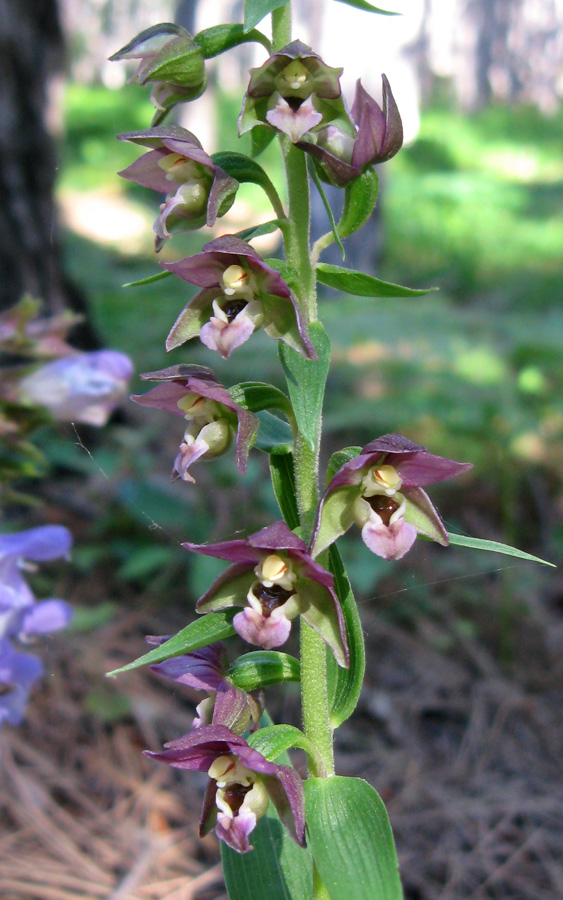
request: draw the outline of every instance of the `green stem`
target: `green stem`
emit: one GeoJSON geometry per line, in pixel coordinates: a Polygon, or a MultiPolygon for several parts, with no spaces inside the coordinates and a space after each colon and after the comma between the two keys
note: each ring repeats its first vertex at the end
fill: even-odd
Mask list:
{"type": "MultiPolygon", "coordinates": [[[[287,222],[283,232],[286,258],[296,273],[299,293],[298,298],[309,321],[314,320],[317,314],[316,291],[316,274],[310,259],[310,201],[309,178],[305,154],[293,145],[285,135],[280,140],[285,167],[288,191],[287,222]]],[[[326,646],[318,633],[302,620],[301,625],[301,681],[304,733],[314,741],[322,757],[327,776],[335,773],[328,699],[326,646]]],[[[307,540],[311,535],[319,498],[318,477],[319,445],[312,449],[299,431],[295,438],[294,461],[297,499],[303,539],[307,540]]],[[[273,40],[274,49],[278,49],[291,41],[291,2],[272,12],[273,40]]],[[[326,895],[320,881],[315,890],[315,897],[321,899],[326,895]]]]}
{"type": "Polygon", "coordinates": [[[315,270],[312,266],[309,253],[310,233],[310,197],[309,178],[305,154],[291,143],[285,135],[280,138],[286,173],[288,192],[288,210],[287,217],[289,221],[285,243],[285,250],[287,261],[298,274],[299,289],[299,298],[304,308],[309,321],[315,320],[317,315],[317,298],[315,270]]]}
{"type": "Polygon", "coordinates": [[[287,44],[291,42],[292,18],[291,1],[272,11],[272,48],[275,53],[287,44]]]}

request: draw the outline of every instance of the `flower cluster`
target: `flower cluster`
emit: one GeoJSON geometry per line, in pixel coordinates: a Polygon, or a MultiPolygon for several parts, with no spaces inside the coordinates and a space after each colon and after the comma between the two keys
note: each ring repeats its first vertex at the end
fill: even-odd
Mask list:
{"type": "Polygon", "coordinates": [[[41,676],[43,669],[41,661],[34,655],[20,651],[18,646],[32,643],[37,636],[50,633],[65,627],[72,617],[72,610],[68,603],[59,599],[36,601],[22,573],[25,569],[36,563],[48,561],[68,555],[73,540],[68,530],[60,526],[44,526],[21,532],[0,535],[0,725],[5,722],[14,725],[20,724],[23,718],[29,693],[33,685],[41,676]]]}
{"type": "MultiPolygon", "coordinates": [[[[261,231],[282,230],[286,261],[263,259],[250,244],[254,230],[214,238],[195,255],[160,265],[199,290],[178,315],[165,344],[172,351],[194,338],[226,360],[261,329],[279,345],[290,398],[273,386],[252,382],[226,388],[207,367],[179,364],[140,377],[157,385],[133,401],[185,418],[187,422],[173,466],[173,476],[194,483],[190,470],[195,461],[219,457],[235,440],[237,467],[243,475],[253,445],[280,455],[279,465],[272,463],[272,479],[284,518],[250,535],[208,544],[183,543],[189,552],[224,560],[228,565],[196,602],[196,612],[208,616],[204,627],[195,622],[180,633],[192,652],[166,658],[166,637],[151,637],[153,670],[162,677],[204,693],[190,732],[148,756],[179,768],[205,772],[209,777],[200,824],[201,835],[214,828],[218,837],[240,854],[251,850],[250,835],[272,802],[291,839],[305,846],[303,784],[294,767],[278,764],[279,744],[262,754],[259,729],[264,710],[263,688],[277,681],[302,679],[305,732],[298,743],[283,745],[305,748],[314,770],[325,775],[331,751],[322,755],[307,727],[305,693],[317,670],[277,650],[292,639],[292,625],[299,618],[325,672],[325,654],[329,653],[332,687],[325,692],[327,733],[333,729],[327,694],[359,695],[357,672],[362,628],[355,624],[354,602],[331,546],[355,523],[371,552],[389,561],[402,558],[420,535],[446,546],[449,536],[424,487],[466,471],[470,465],[440,458],[400,435],[384,434],[350,457],[333,476],[315,510],[318,447],[308,433],[308,411],[319,425],[324,380],[317,378],[323,338],[310,283],[315,279],[302,205],[309,215],[306,153],[323,179],[343,188],[399,151],[403,139],[401,119],[386,76],[381,107],[358,82],[350,111],[339,86],[342,69],[328,66],[309,46],[294,40],[252,71],[239,118],[240,135],[258,129],[255,135],[280,135],[288,170],[295,164],[296,181],[288,178],[289,210],[287,216],[268,177],[256,161],[239,154],[207,155],[194,134],[173,125],[120,136],[149,150],[120,175],[165,196],[154,226],[157,251],[175,231],[212,225],[232,207],[240,179],[261,185],[272,203],[277,218],[261,231]],[[238,683],[221,639],[234,633],[254,649],[242,658],[257,670],[251,681],[238,683]],[[288,422],[274,422],[284,437],[271,449],[260,430],[273,409],[287,416],[288,422]],[[262,675],[271,657],[282,673],[285,663],[291,675],[262,675]],[[200,634],[212,634],[218,629],[203,647],[200,634]]],[[[138,37],[114,58],[140,57],[138,80],[171,79],[169,43],[187,39],[162,27],[138,37]]],[[[197,45],[208,46],[209,33],[195,37],[197,45]]],[[[179,651],[179,634],[169,651],[179,651]]]]}

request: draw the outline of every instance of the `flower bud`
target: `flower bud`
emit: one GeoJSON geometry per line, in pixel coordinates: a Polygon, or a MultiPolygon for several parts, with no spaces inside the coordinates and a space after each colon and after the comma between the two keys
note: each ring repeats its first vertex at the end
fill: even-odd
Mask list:
{"type": "Polygon", "coordinates": [[[151,96],[151,101],[158,111],[152,124],[158,124],[175,104],[196,99],[204,92],[207,84],[207,77],[203,52],[185,29],[170,23],[162,23],[140,33],[128,44],[111,57],[111,61],[126,59],[139,59],[140,63],[131,80],[136,80],[141,86],[151,82],[154,86],[151,96]]]}

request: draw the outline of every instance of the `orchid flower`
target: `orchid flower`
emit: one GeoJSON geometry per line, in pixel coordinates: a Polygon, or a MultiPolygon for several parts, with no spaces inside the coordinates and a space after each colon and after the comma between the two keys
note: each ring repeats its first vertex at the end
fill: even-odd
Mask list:
{"type": "Polygon", "coordinates": [[[321,175],[324,179],[337,186],[343,186],[359,176],[365,167],[389,160],[399,151],[403,142],[402,121],[387,78],[382,74],[383,92],[383,104],[382,109],[363,87],[358,78],[351,116],[354,126],[352,133],[335,123],[329,124],[310,138],[299,142],[298,146],[314,157],[321,175]]]}
{"type": "Polygon", "coordinates": [[[351,127],[342,99],[339,79],[343,68],[331,68],[308,46],[296,40],[272,55],[261,67],[253,69],[239,120],[239,134],[243,134],[258,125],[265,125],[286,134],[293,143],[300,141],[303,136],[319,129],[336,119],[342,128],[351,127]]]}
{"type": "Polygon", "coordinates": [[[203,149],[200,142],[192,133],[181,127],[172,125],[152,128],[146,131],[126,133],[118,136],[120,140],[129,141],[151,149],[125,169],[117,173],[122,177],[167,196],[161,205],[160,213],[154,224],[156,251],[160,250],[164,242],[176,231],[199,228],[203,225],[212,226],[217,218],[223,216],[233,204],[238,187],[238,182],[217,166],[203,149]]]}
{"type": "Polygon", "coordinates": [[[184,417],[189,422],[174,463],[173,472],[192,484],[194,480],[188,470],[190,465],[200,458],[211,459],[224,452],[231,443],[232,435],[236,429],[237,465],[240,474],[246,473],[249,450],[256,436],[259,424],[257,418],[234,402],[226,389],[218,382],[210,369],[200,366],[180,364],[157,372],[146,373],[140,376],[143,380],[159,382],[156,386],[144,395],[134,395],[130,398],[140,405],[164,410],[184,417]]]}
{"type": "Polygon", "coordinates": [[[309,338],[307,326],[298,304],[282,276],[267,264],[249,244],[235,236],[227,235],[204,245],[203,252],[174,263],[162,263],[163,268],[202,288],[181,312],[168,337],[166,346],[169,351],[197,336],[208,348],[218,351],[223,358],[228,358],[235,349],[247,341],[256,329],[262,327],[270,337],[283,341],[306,357],[316,359],[316,352],[309,338]]]}
{"type": "Polygon", "coordinates": [[[129,59],[139,60],[139,65],[129,81],[135,81],[142,85],[152,84],[151,100],[157,111],[153,119],[153,125],[158,125],[175,104],[196,99],[203,93],[207,84],[207,77],[204,59],[201,49],[184,28],[172,23],[163,23],[147,29],[140,33],[126,45],[110,57],[110,61],[119,61],[129,59]]]}
{"type": "Polygon", "coordinates": [[[361,528],[363,541],[373,553],[387,560],[402,558],[412,546],[419,533],[447,547],[449,539],[440,516],[422,487],[451,478],[471,468],[471,463],[460,463],[429,454],[426,449],[399,435],[387,434],[367,444],[359,455],[342,466],[330,482],[320,504],[315,531],[312,542],[312,555],[317,556],[355,523],[361,528]]]}
{"type": "MultiPolygon", "coordinates": [[[[192,728],[199,728],[207,724],[224,725],[239,734],[257,727],[262,711],[262,705],[258,699],[233,685],[227,677],[229,663],[225,645],[221,642],[217,642],[190,653],[171,658],[150,667],[154,672],[163,677],[196,690],[205,692],[209,695],[196,706],[197,715],[192,724],[192,728]]],[[[168,636],[157,637],[148,635],[146,639],[149,644],[159,645],[168,640],[168,636]]]]}
{"type": "Polygon", "coordinates": [[[339,665],[348,667],[348,650],[345,626],[339,600],[335,592],[333,576],[312,559],[308,554],[305,542],[291,532],[283,521],[279,521],[244,539],[240,539],[207,545],[183,544],[190,551],[226,560],[232,563],[215,581],[197,603],[196,610],[201,613],[241,606],[243,610],[234,616],[233,625],[238,634],[249,643],[268,649],[280,646],[286,642],[290,634],[292,620],[299,615],[318,633],[332,650],[339,665]]]}
{"type": "Polygon", "coordinates": [[[293,768],[268,761],[242,738],[223,725],[212,724],[204,726],[165,745],[165,749],[159,753],[145,751],[147,756],[167,763],[176,768],[207,772],[210,779],[205,795],[200,823],[200,835],[205,835],[215,826],[217,837],[239,853],[245,853],[253,849],[249,842],[249,836],[254,829],[258,820],[266,814],[271,799],[282,822],[292,839],[301,846],[305,846],[305,821],[303,787],[301,779],[293,768]]]}

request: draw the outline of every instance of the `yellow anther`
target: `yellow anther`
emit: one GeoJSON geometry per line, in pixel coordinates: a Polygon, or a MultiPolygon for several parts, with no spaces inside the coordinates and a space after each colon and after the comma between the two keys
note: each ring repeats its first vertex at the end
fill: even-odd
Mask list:
{"type": "Polygon", "coordinates": [[[396,469],[390,465],[384,465],[373,471],[373,479],[381,483],[386,488],[398,489],[402,485],[402,480],[396,469]]]}
{"type": "Polygon", "coordinates": [[[221,756],[216,758],[209,768],[208,773],[209,777],[219,781],[224,781],[230,775],[234,774],[236,769],[236,760],[231,756],[221,756]]]}
{"type": "Polygon", "coordinates": [[[206,399],[200,395],[192,393],[189,393],[177,401],[178,408],[187,415],[193,418],[203,413],[205,406],[206,399]]]}
{"type": "Polygon", "coordinates": [[[192,160],[177,153],[170,153],[159,159],[157,164],[166,174],[167,179],[176,182],[180,184],[193,179],[201,178],[201,168],[192,160]]]}
{"type": "Polygon", "coordinates": [[[262,576],[267,580],[274,582],[278,581],[283,578],[287,571],[288,567],[286,562],[282,558],[274,554],[269,556],[262,562],[261,569],[262,576]]]}
{"type": "Polygon", "coordinates": [[[244,287],[247,280],[248,276],[244,269],[239,265],[230,265],[224,272],[222,278],[226,293],[228,292],[232,293],[244,287]]]}

